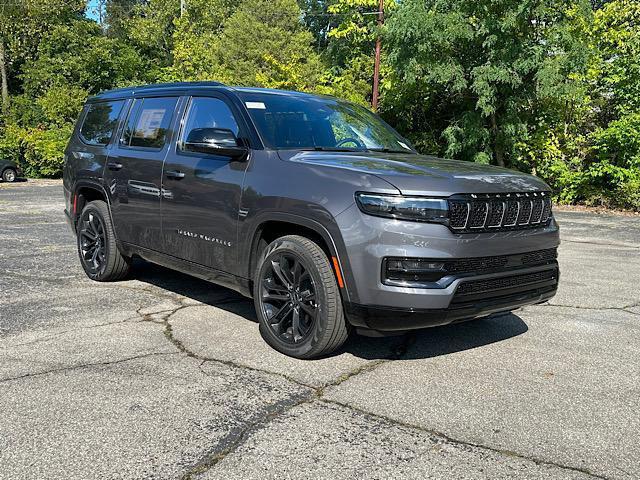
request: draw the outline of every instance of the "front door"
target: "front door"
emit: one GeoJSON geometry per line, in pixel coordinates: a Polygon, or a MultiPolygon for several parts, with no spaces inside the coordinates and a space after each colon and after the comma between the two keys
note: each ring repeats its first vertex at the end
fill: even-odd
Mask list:
{"type": "Polygon", "coordinates": [[[224,156],[183,151],[181,147],[183,141],[194,128],[220,128],[232,130],[237,137],[245,138],[233,106],[222,96],[194,96],[189,99],[179,140],[167,155],[164,165],[162,183],[163,194],[162,207],[162,229],[166,253],[185,260],[233,274],[237,271],[237,234],[238,212],[244,175],[248,162],[235,160],[224,156]]]}
{"type": "Polygon", "coordinates": [[[160,207],[161,191],[162,165],[169,149],[172,137],[172,120],[177,109],[178,97],[149,97],[134,100],[119,142],[110,153],[105,174],[105,179],[110,191],[114,225],[117,237],[123,242],[156,250],[162,250],[160,207]]]}

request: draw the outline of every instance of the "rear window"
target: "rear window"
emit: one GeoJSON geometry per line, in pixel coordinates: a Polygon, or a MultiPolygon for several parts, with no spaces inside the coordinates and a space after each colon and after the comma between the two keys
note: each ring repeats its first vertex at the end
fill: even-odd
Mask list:
{"type": "Polygon", "coordinates": [[[112,136],[118,120],[124,101],[106,102],[94,103],[89,106],[79,133],[86,143],[97,145],[104,145],[108,144],[112,136]]]}
{"type": "Polygon", "coordinates": [[[123,139],[123,144],[132,147],[161,148],[164,146],[167,134],[176,105],[177,101],[177,97],[149,98],[137,100],[134,105],[129,116],[123,139]]]}

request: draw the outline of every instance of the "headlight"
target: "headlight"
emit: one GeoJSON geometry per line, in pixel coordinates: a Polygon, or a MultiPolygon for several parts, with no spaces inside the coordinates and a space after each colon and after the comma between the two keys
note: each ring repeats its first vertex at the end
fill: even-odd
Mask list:
{"type": "Polygon", "coordinates": [[[361,211],[368,214],[378,216],[406,220],[448,224],[448,203],[445,199],[440,199],[421,197],[408,197],[397,195],[391,195],[367,193],[356,193],[356,202],[361,211]]]}

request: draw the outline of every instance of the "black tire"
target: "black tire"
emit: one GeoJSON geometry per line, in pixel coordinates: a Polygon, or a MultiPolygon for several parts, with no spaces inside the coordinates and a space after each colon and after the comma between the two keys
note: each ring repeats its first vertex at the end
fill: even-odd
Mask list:
{"type": "Polygon", "coordinates": [[[11,182],[15,182],[17,178],[17,173],[15,169],[8,167],[2,173],[2,177],[4,181],[9,183],[11,182]]]}
{"type": "Polygon", "coordinates": [[[88,277],[96,281],[104,282],[121,280],[128,274],[130,269],[131,259],[122,255],[117,246],[114,231],[107,204],[101,200],[97,200],[88,203],[83,209],[77,224],[77,246],[81,264],[88,277]]]}
{"type": "Polygon", "coordinates": [[[348,337],[348,327],[344,317],[340,293],[328,257],[318,245],[305,237],[291,235],[279,238],[267,246],[258,263],[254,280],[254,302],[263,339],[272,347],[282,353],[295,358],[306,359],[327,355],[341,346],[348,337]],[[283,272],[288,271],[285,282],[276,270],[283,272]],[[294,331],[294,323],[297,310],[297,326],[294,331]],[[296,284],[296,265],[299,265],[296,284]]]}

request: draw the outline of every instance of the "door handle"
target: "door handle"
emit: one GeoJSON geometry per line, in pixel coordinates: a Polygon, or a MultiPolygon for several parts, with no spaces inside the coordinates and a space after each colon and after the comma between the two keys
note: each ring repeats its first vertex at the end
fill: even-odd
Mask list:
{"type": "Polygon", "coordinates": [[[122,163],[114,162],[108,162],[107,165],[108,169],[116,171],[119,170],[123,167],[122,163]]]}
{"type": "Polygon", "coordinates": [[[180,171],[174,170],[173,171],[169,171],[165,172],[165,175],[169,178],[177,179],[181,179],[185,177],[185,173],[180,171]]]}

